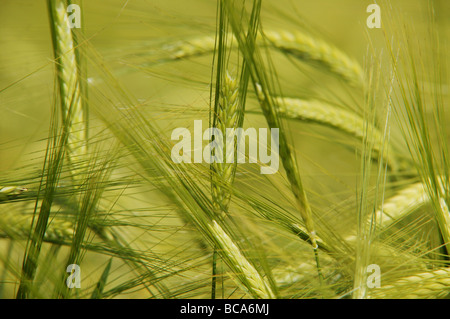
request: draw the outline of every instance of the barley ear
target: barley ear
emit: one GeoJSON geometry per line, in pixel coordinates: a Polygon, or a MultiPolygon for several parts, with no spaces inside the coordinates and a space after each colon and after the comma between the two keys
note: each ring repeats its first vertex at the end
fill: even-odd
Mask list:
{"type": "Polygon", "coordinates": [[[381,154],[384,160],[393,171],[397,171],[398,167],[396,160],[393,156],[393,151],[389,148],[388,152],[383,152],[383,135],[381,131],[353,112],[348,111],[317,100],[306,100],[291,98],[274,97],[275,100],[279,106],[279,113],[290,119],[296,119],[320,124],[335,128],[347,134],[354,136],[362,141],[365,138],[364,133],[365,126],[371,132],[369,144],[373,145],[374,155],[381,154]]]}
{"type": "Polygon", "coordinates": [[[219,163],[215,161],[211,164],[212,174],[212,186],[213,204],[216,210],[226,214],[228,207],[231,196],[231,187],[233,183],[235,175],[237,161],[233,158],[228,158],[230,155],[236,157],[237,144],[234,140],[233,135],[230,129],[227,133],[227,128],[232,129],[236,129],[239,123],[239,114],[241,113],[239,109],[239,88],[236,78],[226,72],[221,90],[219,106],[217,110],[214,114],[214,127],[218,128],[225,135],[221,146],[226,146],[216,148],[216,153],[223,149],[222,154],[216,154],[223,160],[219,163]],[[231,138],[226,134],[229,132],[231,133],[231,138]]]}
{"type": "MultiPolygon", "coordinates": [[[[260,33],[257,35],[256,44],[260,46],[270,46],[293,56],[300,61],[312,64],[334,74],[335,74],[354,86],[359,87],[363,86],[363,70],[360,64],[338,48],[317,37],[312,36],[298,30],[294,31],[280,30],[281,31],[270,30],[264,32],[264,36],[260,33]]],[[[159,63],[212,53],[215,48],[215,38],[212,36],[204,36],[186,40],[179,41],[164,45],[159,51],[166,52],[167,57],[158,60],[159,63]]],[[[226,35],[227,38],[234,38],[232,33],[226,35]]]]}
{"type": "Polygon", "coordinates": [[[257,270],[247,259],[220,225],[214,220],[211,226],[210,224],[210,229],[214,236],[218,244],[219,249],[221,249],[223,253],[228,256],[231,266],[234,270],[235,274],[241,278],[240,282],[244,283],[250,294],[257,298],[267,299],[271,299],[275,298],[275,295],[271,289],[270,286],[257,270]]]}
{"type": "Polygon", "coordinates": [[[87,150],[87,128],[85,124],[86,114],[82,93],[82,84],[80,72],[78,48],[76,46],[76,41],[66,13],[68,2],[64,0],[48,0],[48,5],[52,35],[54,52],[60,96],[60,101],[63,121],[68,129],[68,135],[67,154],[71,167],[73,179],[78,179],[80,171],[79,165],[85,161],[87,150]]]}
{"type": "MultiPolygon", "coordinates": [[[[376,219],[379,223],[379,227],[382,229],[386,229],[402,218],[426,204],[431,202],[431,199],[426,190],[426,185],[421,182],[408,185],[400,190],[393,196],[385,200],[381,207],[376,212],[376,219]]],[[[437,178],[439,189],[444,192],[443,182],[445,177],[441,176],[437,178]]],[[[446,206],[445,201],[439,199],[440,209],[448,213],[448,209],[446,206]]]]}
{"type": "Polygon", "coordinates": [[[304,61],[311,61],[340,76],[354,86],[362,86],[364,73],[359,63],[340,50],[328,43],[317,37],[314,37],[300,31],[291,32],[285,30],[281,31],[270,31],[264,32],[264,36],[272,45],[280,50],[290,54],[304,61]]]}
{"type": "MultiPolygon", "coordinates": [[[[6,237],[14,239],[27,239],[30,233],[33,215],[29,214],[24,214],[13,211],[2,211],[0,214],[0,237],[6,237]]],[[[49,221],[44,237],[44,241],[53,242],[69,242],[72,240],[74,232],[74,227],[72,222],[58,218],[54,218],[49,221]]]]}
{"type": "Polygon", "coordinates": [[[450,268],[442,268],[437,270],[427,272],[423,272],[400,278],[387,284],[382,283],[380,288],[374,288],[370,290],[370,298],[375,299],[432,299],[448,297],[450,293],[450,268]]]}

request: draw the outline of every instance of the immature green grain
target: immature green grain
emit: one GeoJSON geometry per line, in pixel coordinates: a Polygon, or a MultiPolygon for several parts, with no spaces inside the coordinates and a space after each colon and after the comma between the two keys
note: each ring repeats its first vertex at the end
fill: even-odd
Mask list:
{"type": "Polygon", "coordinates": [[[218,243],[219,248],[228,256],[233,265],[238,271],[237,275],[242,277],[244,282],[248,283],[247,287],[252,295],[257,298],[268,299],[275,298],[275,295],[266,281],[241,252],[239,248],[235,245],[233,241],[218,223],[214,219],[213,224],[209,226],[210,230],[214,235],[218,243]]]}
{"type": "MultiPolygon", "coordinates": [[[[414,269],[426,269],[429,264],[429,260],[428,260],[419,254],[415,254],[409,249],[405,248],[404,250],[397,246],[392,244],[379,241],[375,240],[370,243],[370,250],[371,258],[382,261],[387,260],[391,264],[400,264],[404,267],[414,267],[414,269]]],[[[352,246],[356,246],[358,242],[358,237],[354,235],[346,236],[345,240],[352,246]]],[[[354,258],[349,258],[349,262],[354,262],[354,258]]]]}
{"type": "MultiPolygon", "coordinates": [[[[399,191],[393,196],[384,201],[380,209],[376,211],[376,219],[379,224],[379,227],[383,228],[387,228],[397,221],[426,204],[432,202],[428,194],[424,183],[419,182],[408,185],[399,191]]],[[[444,212],[448,212],[448,208],[442,197],[439,201],[440,207],[444,212]]],[[[437,180],[440,191],[444,193],[443,180],[444,177],[438,177],[437,180]]]]}
{"type": "MultiPolygon", "coordinates": [[[[290,263],[281,265],[272,270],[272,274],[277,286],[281,288],[280,290],[288,289],[297,296],[299,296],[299,292],[303,289],[309,294],[313,293],[312,283],[317,284],[317,269],[315,264],[309,259],[305,259],[305,261],[298,263],[290,263]]],[[[322,267],[327,286],[321,287],[320,294],[327,298],[335,296],[336,292],[333,290],[333,286],[338,282],[345,280],[346,275],[333,266],[329,267],[322,267]]],[[[330,257],[323,258],[322,256],[321,261],[327,260],[327,264],[331,261],[330,257]]],[[[283,295],[283,298],[289,298],[290,296],[283,295]]]]}
{"type": "MultiPolygon", "coordinates": [[[[289,31],[285,30],[279,31],[270,30],[264,32],[264,36],[259,33],[257,37],[257,44],[261,46],[265,46],[269,44],[277,49],[292,55],[301,61],[310,62],[331,72],[341,77],[354,86],[361,86],[363,82],[363,70],[359,63],[334,46],[317,37],[312,36],[300,31],[289,31]]],[[[161,50],[170,56],[159,61],[163,61],[181,59],[213,52],[215,48],[215,36],[204,36],[200,37],[176,42],[164,45],[161,50]]],[[[233,39],[233,34],[229,33],[226,38],[233,39]]]]}
{"type": "Polygon", "coordinates": [[[436,270],[427,272],[423,272],[401,278],[394,281],[386,285],[381,282],[381,287],[375,288],[369,290],[370,298],[375,299],[434,299],[447,297],[450,293],[450,268],[443,268],[436,270]]]}
{"type": "Polygon", "coordinates": [[[429,198],[422,183],[416,183],[409,185],[402,189],[395,195],[387,199],[382,205],[379,210],[376,211],[376,219],[381,228],[386,228],[411,212],[422,206],[429,201],[429,198]]]}
{"type": "Polygon", "coordinates": [[[0,186],[0,202],[11,200],[18,197],[22,194],[28,190],[29,189],[18,186],[0,186]]]}
{"type": "Polygon", "coordinates": [[[392,157],[392,151],[383,152],[383,133],[375,127],[353,112],[348,111],[317,100],[305,100],[290,98],[275,97],[274,99],[279,106],[279,113],[288,118],[317,123],[335,128],[339,130],[355,137],[363,142],[365,136],[364,131],[366,126],[371,133],[369,139],[374,151],[382,154],[384,160],[393,171],[397,170],[397,164],[395,158],[392,157]]]}
{"type": "MultiPolygon", "coordinates": [[[[188,57],[207,53],[213,51],[215,47],[216,43],[215,36],[206,36],[184,41],[179,41],[174,43],[163,45],[162,50],[170,53],[170,59],[180,59],[188,57]]],[[[232,34],[227,35],[232,37],[232,34]]]]}
{"type": "Polygon", "coordinates": [[[233,158],[227,158],[233,156],[236,152],[236,145],[231,129],[227,133],[227,128],[236,129],[239,121],[239,87],[236,78],[231,76],[227,71],[224,78],[218,111],[214,115],[214,119],[215,127],[219,129],[224,134],[223,139],[224,148],[216,148],[216,152],[224,151],[220,155],[222,162],[213,162],[211,166],[212,172],[212,186],[213,204],[216,211],[226,213],[227,211],[231,196],[231,188],[235,175],[237,161],[233,158]],[[230,132],[230,137],[226,134],[230,132]]]}
{"type": "Polygon", "coordinates": [[[75,178],[80,175],[77,166],[85,160],[85,156],[87,152],[87,128],[85,124],[85,111],[83,106],[81,86],[81,80],[80,71],[78,63],[78,50],[75,46],[74,36],[66,12],[68,3],[64,0],[48,0],[48,5],[50,17],[55,60],[57,68],[57,75],[60,92],[61,107],[63,116],[63,120],[66,124],[69,130],[67,152],[68,158],[72,167],[72,174],[75,178]]]}

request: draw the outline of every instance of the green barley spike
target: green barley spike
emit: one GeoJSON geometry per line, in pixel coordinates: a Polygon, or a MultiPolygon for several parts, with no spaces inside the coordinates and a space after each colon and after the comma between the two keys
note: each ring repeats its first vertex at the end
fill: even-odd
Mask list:
{"type": "Polygon", "coordinates": [[[69,131],[67,153],[74,179],[79,178],[80,167],[76,167],[85,161],[87,150],[87,129],[85,121],[86,116],[82,98],[82,87],[79,63],[79,56],[75,38],[68,18],[67,11],[68,2],[64,0],[49,0],[48,5],[50,17],[55,60],[60,93],[60,100],[63,119],[67,126],[69,131]]]}
{"type": "MultiPolygon", "coordinates": [[[[234,180],[236,168],[236,161],[227,157],[236,153],[236,144],[233,139],[227,139],[227,128],[236,129],[239,121],[239,87],[236,79],[226,72],[224,83],[220,97],[220,101],[217,114],[214,114],[215,126],[224,134],[223,139],[223,151],[221,163],[214,162],[211,167],[213,171],[212,180],[212,192],[214,205],[217,211],[226,212],[228,207],[231,196],[230,189],[234,180]],[[232,148],[234,152],[228,152],[232,148]]],[[[222,149],[220,147],[215,150],[222,149]]]]}

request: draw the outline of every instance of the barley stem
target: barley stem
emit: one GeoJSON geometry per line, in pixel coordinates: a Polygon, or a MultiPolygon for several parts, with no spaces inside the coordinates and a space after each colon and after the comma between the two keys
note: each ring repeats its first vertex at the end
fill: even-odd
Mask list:
{"type": "MultiPolygon", "coordinates": [[[[264,35],[258,34],[257,39],[257,44],[261,46],[266,46],[267,42],[276,49],[287,53],[302,61],[309,62],[339,76],[354,86],[361,86],[363,82],[363,71],[359,63],[340,50],[329,43],[300,31],[293,32],[284,30],[280,31],[271,30],[264,32],[264,35]]],[[[164,45],[161,50],[169,55],[169,57],[163,57],[158,61],[161,62],[176,60],[209,53],[214,51],[215,47],[215,36],[205,36],[188,40],[184,40],[164,45]]],[[[230,33],[227,37],[232,39],[233,35],[230,33]]]]}

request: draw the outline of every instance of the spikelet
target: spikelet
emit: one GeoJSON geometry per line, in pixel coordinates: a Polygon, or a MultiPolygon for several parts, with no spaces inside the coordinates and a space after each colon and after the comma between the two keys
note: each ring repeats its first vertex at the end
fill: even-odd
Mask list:
{"type": "Polygon", "coordinates": [[[215,126],[224,134],[223,139],[223,145],[226,147],[219,147],[215,149],[217,153],[222,149],[224,154],[219,154],[223,159],[221,163],[216,162],[212,163],[212,189],[213,201],[216,211],[225,212],[227,211],[231,195],[230,190],[234,180],[237,161],[232,158],[225,158],[236,153],[236,147],[234,139],[227,138],[227,128],[233,129],[237,128],[239,117],[239,113],[238,109],[239,105],[239,87],[236,79],[226,72],[221,94],[221,99],[217,113],[218,114],[214,114],[215,122],[215,126]],[[230,148],[234,152],[229,152],[230,148]]]}

